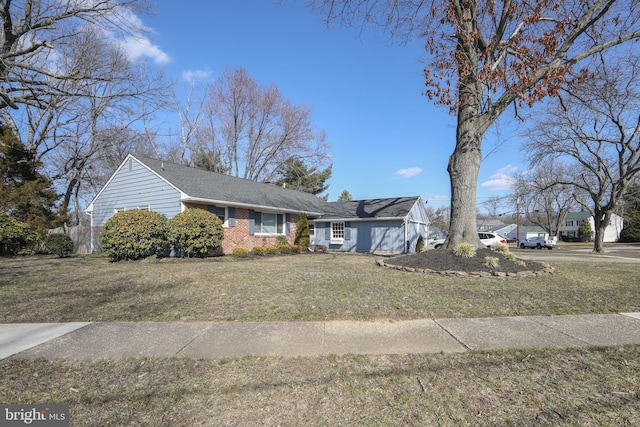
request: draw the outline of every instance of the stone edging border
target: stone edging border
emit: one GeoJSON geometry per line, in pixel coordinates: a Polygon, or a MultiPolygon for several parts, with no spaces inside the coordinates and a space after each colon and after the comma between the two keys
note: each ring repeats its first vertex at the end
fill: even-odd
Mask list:
{"type": "Polygon", "coordinates": [[[535,271],[531,270],[520,271],[516,273],[508,272],[474,272],[454,271],[450,270],[440,271],[429,269],[416,268],[397,265],[387,263],[383,260],[376,260],[376,265],[394,269],[401,271],[439,275],[451,277],[470,277],[474,278],[489,277],[514,278],[540,276],[554,273],[555,269],[545,262],[540,262],[544,269],[535,271]]]}

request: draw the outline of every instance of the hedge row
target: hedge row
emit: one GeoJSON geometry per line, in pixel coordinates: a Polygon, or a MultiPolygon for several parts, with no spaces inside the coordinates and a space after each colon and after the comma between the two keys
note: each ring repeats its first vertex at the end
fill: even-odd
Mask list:
{"type": "Polygon", "coordinates": [[[176,256],[197,257],[204,257],[212,250],[219,248],[222,242],[223,234],[222,222],[218,217],[205,210],[197,209],[190,209],[179,214],[170,220],[158,213],[144,210],[135,210],[118,212],[104,224],[101,235],[101,244],[104,251],[113,261],[126,260],[135,260],[151,256],[167,256],[173,251],[176,256]]]}

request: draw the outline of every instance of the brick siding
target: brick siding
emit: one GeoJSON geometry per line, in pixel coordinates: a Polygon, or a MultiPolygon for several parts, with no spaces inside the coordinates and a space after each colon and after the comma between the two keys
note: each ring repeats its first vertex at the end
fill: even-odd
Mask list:
{"type": "MultiPolygon", "coordinates": [[[[250,251],[257,246],[275,246],[278,236],[249,235],[249,209],[241,208],[235,208],[235,226],[231,227],[226,225],[223,229],[224,233],[222,248],[224,254],[231,254],[234,248],[243,248],[250,251]]],[[[290,214],[290,232],[288,236],[284,236],[289,244],[293,245],[297,229],[299,214],[290,214]]],[[[186,203],[184,209],[191,209],[195,208],[207,210],[207,205],[191,204],[186,203]]]]}

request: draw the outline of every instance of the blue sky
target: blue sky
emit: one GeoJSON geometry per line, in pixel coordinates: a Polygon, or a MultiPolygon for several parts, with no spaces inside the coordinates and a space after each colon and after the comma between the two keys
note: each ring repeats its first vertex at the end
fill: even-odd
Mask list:
{"type": "MultiPolygon", "coordinates": [[[[386,35],[337,27],[328,29],[319,18],[300,1],[293,0],[280,4],[266,0],[218,0],[207,2],[192,0],[155,2],[155,15],[140,17],[150,32],[145,39],[137,39],[138,52],[164,68],[169,76],[187,83],[185,78],[216,79],[225,67],[244,67],[253,78],[262,85],[276,84],[284,96],[296,104],[306,104],[313,110],[312,121],[317,128],[325,130],[333,155],[332,177],[329,181],[329,200],[334,201],[345,188],[357,199],[419,195],[435,207],[449,204],[450,189],[446,163],[455,143],[455,117],[449,115],[447,108],[433,105],[423,95],[422,62],[426,57],[422,44],[417,42],[402,46],[390,44],[386,35]]],[[[522,168],[517,136],[507,131],[509,125],[500,132],[489,132],[483,144],[485,155],[498,145],[504,143],[483,161],[479,178],[478,205],[489,197],[507,195],[509,177],[522,168]]]]}

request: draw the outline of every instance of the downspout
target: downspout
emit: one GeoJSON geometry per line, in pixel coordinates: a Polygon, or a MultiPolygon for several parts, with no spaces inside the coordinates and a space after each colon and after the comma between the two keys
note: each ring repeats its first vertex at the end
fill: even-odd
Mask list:
{"type": "Polygon", "coordinates": [[[403,253],[409,253],[409,247],[410,243],[408,240],[408,217],[405,217],[404,220],[404,248],[403,253]]]}

